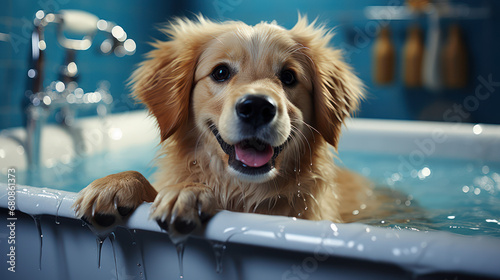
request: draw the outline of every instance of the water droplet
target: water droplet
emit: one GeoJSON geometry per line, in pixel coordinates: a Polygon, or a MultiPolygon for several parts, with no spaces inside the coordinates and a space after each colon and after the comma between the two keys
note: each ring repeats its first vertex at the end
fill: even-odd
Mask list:
{"type": "Polygon", "coordinates": [[[410,248],[411,253],[416,254],[418,252],[418,248],[415,246],[414,246],[410,248]]]}
{"type": "Polygon", "coordinates": [[[297,169],[295,167],[294,170],[295,174],[297,171],[297,169]]]}
{"type": "Polygon", "coordinates": [[[396,256],[400,256],[401,254],[401,250],[398,248],[394,248],[392,251],[393,255],[396,256]]]}
{"type": "Polygon", "coordinates": [[[214,241],[210,243],[212,243],[212,247],[214,252],[216,263],[216,272],[219,274],[223,272],[223,258],[226,248],[226,244],[227,243],[214,241]]]}
{"type": "Polygon", "coordinates": [[[300,181],[299,183],[298,181],[297,186],[300,187],[301,185],[300,181]]]}
{"type": "Polygon", "coordinates": [[[183,258],[185,246],[185,241],[181,241],[183,242],[180,242],[175,245],[178,257],[179,271],[179,278],[183,279],[183,258]]]}
{"type": "Polygon", "coordinates": [[[308,209],[307,205],[304,209],[306,212],[308,209]]]}
{"type": "Polygon", "coordinates": [[[296,215],[299,217],[303,216],[302,215],[302,213],[300,212],[296,215]]]}
{"type": "Polygon", "coordinates": [[[197,163],[197,161],[195,160],[191,163],[194,165],[198,164],[197,163]]]}
{"type": "Polygon", "coordinates": [[[143,266],[139,263],[137,263],[137,266],[139,267],[143,266]]]}
{"type": "Polygon", "coordinates": [[[362,244],[358,244],[357,246],[357,250],[361,252],[364,251],[364,245],[362,244]]]}

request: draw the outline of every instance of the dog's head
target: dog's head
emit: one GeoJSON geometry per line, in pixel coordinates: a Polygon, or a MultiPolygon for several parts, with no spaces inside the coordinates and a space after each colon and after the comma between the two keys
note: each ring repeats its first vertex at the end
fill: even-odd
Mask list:
{"type": "Polygon", "coordinates": [[[228,175],[248,182],[263,182],[271,180],[284,169],[297,167],[297,158],[304,154],[309,156],[317,143],[324,140],[336,147],[344,119],[357,107],[362,94],[362,84],[342,60],[340,52],[327,46],[332,36],[323,29],[307,23],[306,18],[300,18],[295,27],[289,31],[273,23],[262,23],[252,27],[240,22],[213,23],[200,17],[197,21],[177,20],[165,32],[171,37],[170,41],[153,43],[155,48],[133,76],[134,95],[145,104],[157,119],[162,141],[177,134],[196,133],[196,143],[189,143],[191,149],[200,149],[224,162],[228,175]]]}

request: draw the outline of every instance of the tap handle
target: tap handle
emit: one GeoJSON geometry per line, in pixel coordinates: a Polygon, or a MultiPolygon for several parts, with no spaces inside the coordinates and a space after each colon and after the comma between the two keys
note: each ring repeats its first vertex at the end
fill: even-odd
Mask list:
{"type": "Polygon", "coordinates": [[[90,13],[78,10],[61,10],[58,16],[59,18],[58,41],[65,48],[71,50],[86,50],[90,48],[95,34],[97,30],[97,23],[100,19],[98,17],[90,13]],[[64,32],[67,32],[85,36],[81,39],[71,39],[65,36],[64,32]]]}
{"type": "Polygon", "coordinates": [[[79,10],[61,10],[60,15],[63,22],[63,29],[67,31],[79,34],[91,34],[97,31],[97,23],[100,19],[98,17],[90,13],[79,10]]]}

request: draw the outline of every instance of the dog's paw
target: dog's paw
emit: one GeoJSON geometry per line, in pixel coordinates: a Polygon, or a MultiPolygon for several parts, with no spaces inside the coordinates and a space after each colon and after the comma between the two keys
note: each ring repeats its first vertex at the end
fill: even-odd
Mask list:
{"type": "Polygon", "coordinates": [[[157,221],[160,227],[166,230],[171,234],[173,233],[186,234],[190,233],[196,229],[199,228],[215,214],[216,206],[216,202],[213,191],[202,183],[182,183],[167,187],[159,192],[151,208],[151,218],[157,221]]]}
{"type": "Polygon", "coordinates": [[[108,227],[122,223],[124,218],[128,217],[141,203],[153,201],[156,195],[156,191],[141,173],[133,171],[126,171],[101,178],[94,181],[79,193],[78,197],[73,206],[77,216],[98,227],[108,227]]]}

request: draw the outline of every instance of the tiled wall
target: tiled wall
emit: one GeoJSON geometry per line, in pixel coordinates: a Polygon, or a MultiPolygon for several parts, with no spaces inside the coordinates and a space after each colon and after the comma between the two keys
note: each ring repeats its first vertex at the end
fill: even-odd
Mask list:
{"type": "MultiPolygon", "coordinates": [[[[60,9],[81,9],[93,13],[101,18],[113,21],[122,26],[129,36],[137,42],[137,52],[134,56],[118,57],[98,55],[95,49],[76,55],[81,75],[78,83],[86,90],[91,91],[101,79],[109,81],[114,99],[118,101],[114,111],[120,111],[137,108],[128,97],[127,79],[146,51],[150,49],[147,43],[154,38],[164,38],[155,28],[175,15],[185,15],[191,17],[200,12],[210,18],[217,20],[231,19],[244,21],[249,24],[273,20],[290,29],[296,21],[298,11],[327,24],[328,27],[336,27],[336,35],[332,43],[345,51],[348,59],[367,86],[369,96],[357,116],[375,118],[440,120],[500,123],[500,85],[496,82],[500,80],[500,20],[496,13],[500,11],[500,2],[493,0],[457,0],[451,2],[477,7],[490,7],[491,17],[479,20],[447,19],[442,21],[443,33],[446,37],[446,27],[452,23],[459,23],[463,29],[471,59],[470,81],[467,88],[459,90],[443,90],[436,92],[422,88],[409,90],[403,86],[401,75],[401,60],[397,61],[396,82],[387,86],[378,86],[372,82],[372,50],[375,37],[373,30],[384,22],[367,19],[363,12],[366,5],[400,5],[404,0],[375,0],[341,1],[319,0],[312,1],[292,0],[267,1],[259,0],[220,0],[206,1],[202,0],[180,1],[145,0],[108,0],[104,1],[90,0],[4,0],[0,6],[0,128],[22,125],[23,114],[20,106],[26,87],[26,76],[29,46],[29,24],[37,10],[56,11],[60,9]],[[492,80],[491,93],[487,99],[474,99],[477,87],[484,84],[484,80],[492,80]],[[459,118],[451,118],[447,112],[458,106],[470,108],[459,118]],[[361,36],[365,38],[364,42],[355,41],[361,36]]],[[[392,38],[397,50],[397,58],[401,57],[402,47],[406,39],[406,30],[408,26],[418,21],[425,30],[428,25],[424,17],[418,20],[388,21],[392,34],[392,38]]],[[[47,39],[48,49],[46,84],[57,77],[58,68],[63,59],[61,50],[55,41],[49,42],[50,34],[47,39]]],[[[55,31],[47,29],[48,33],[55,31]]]]}

